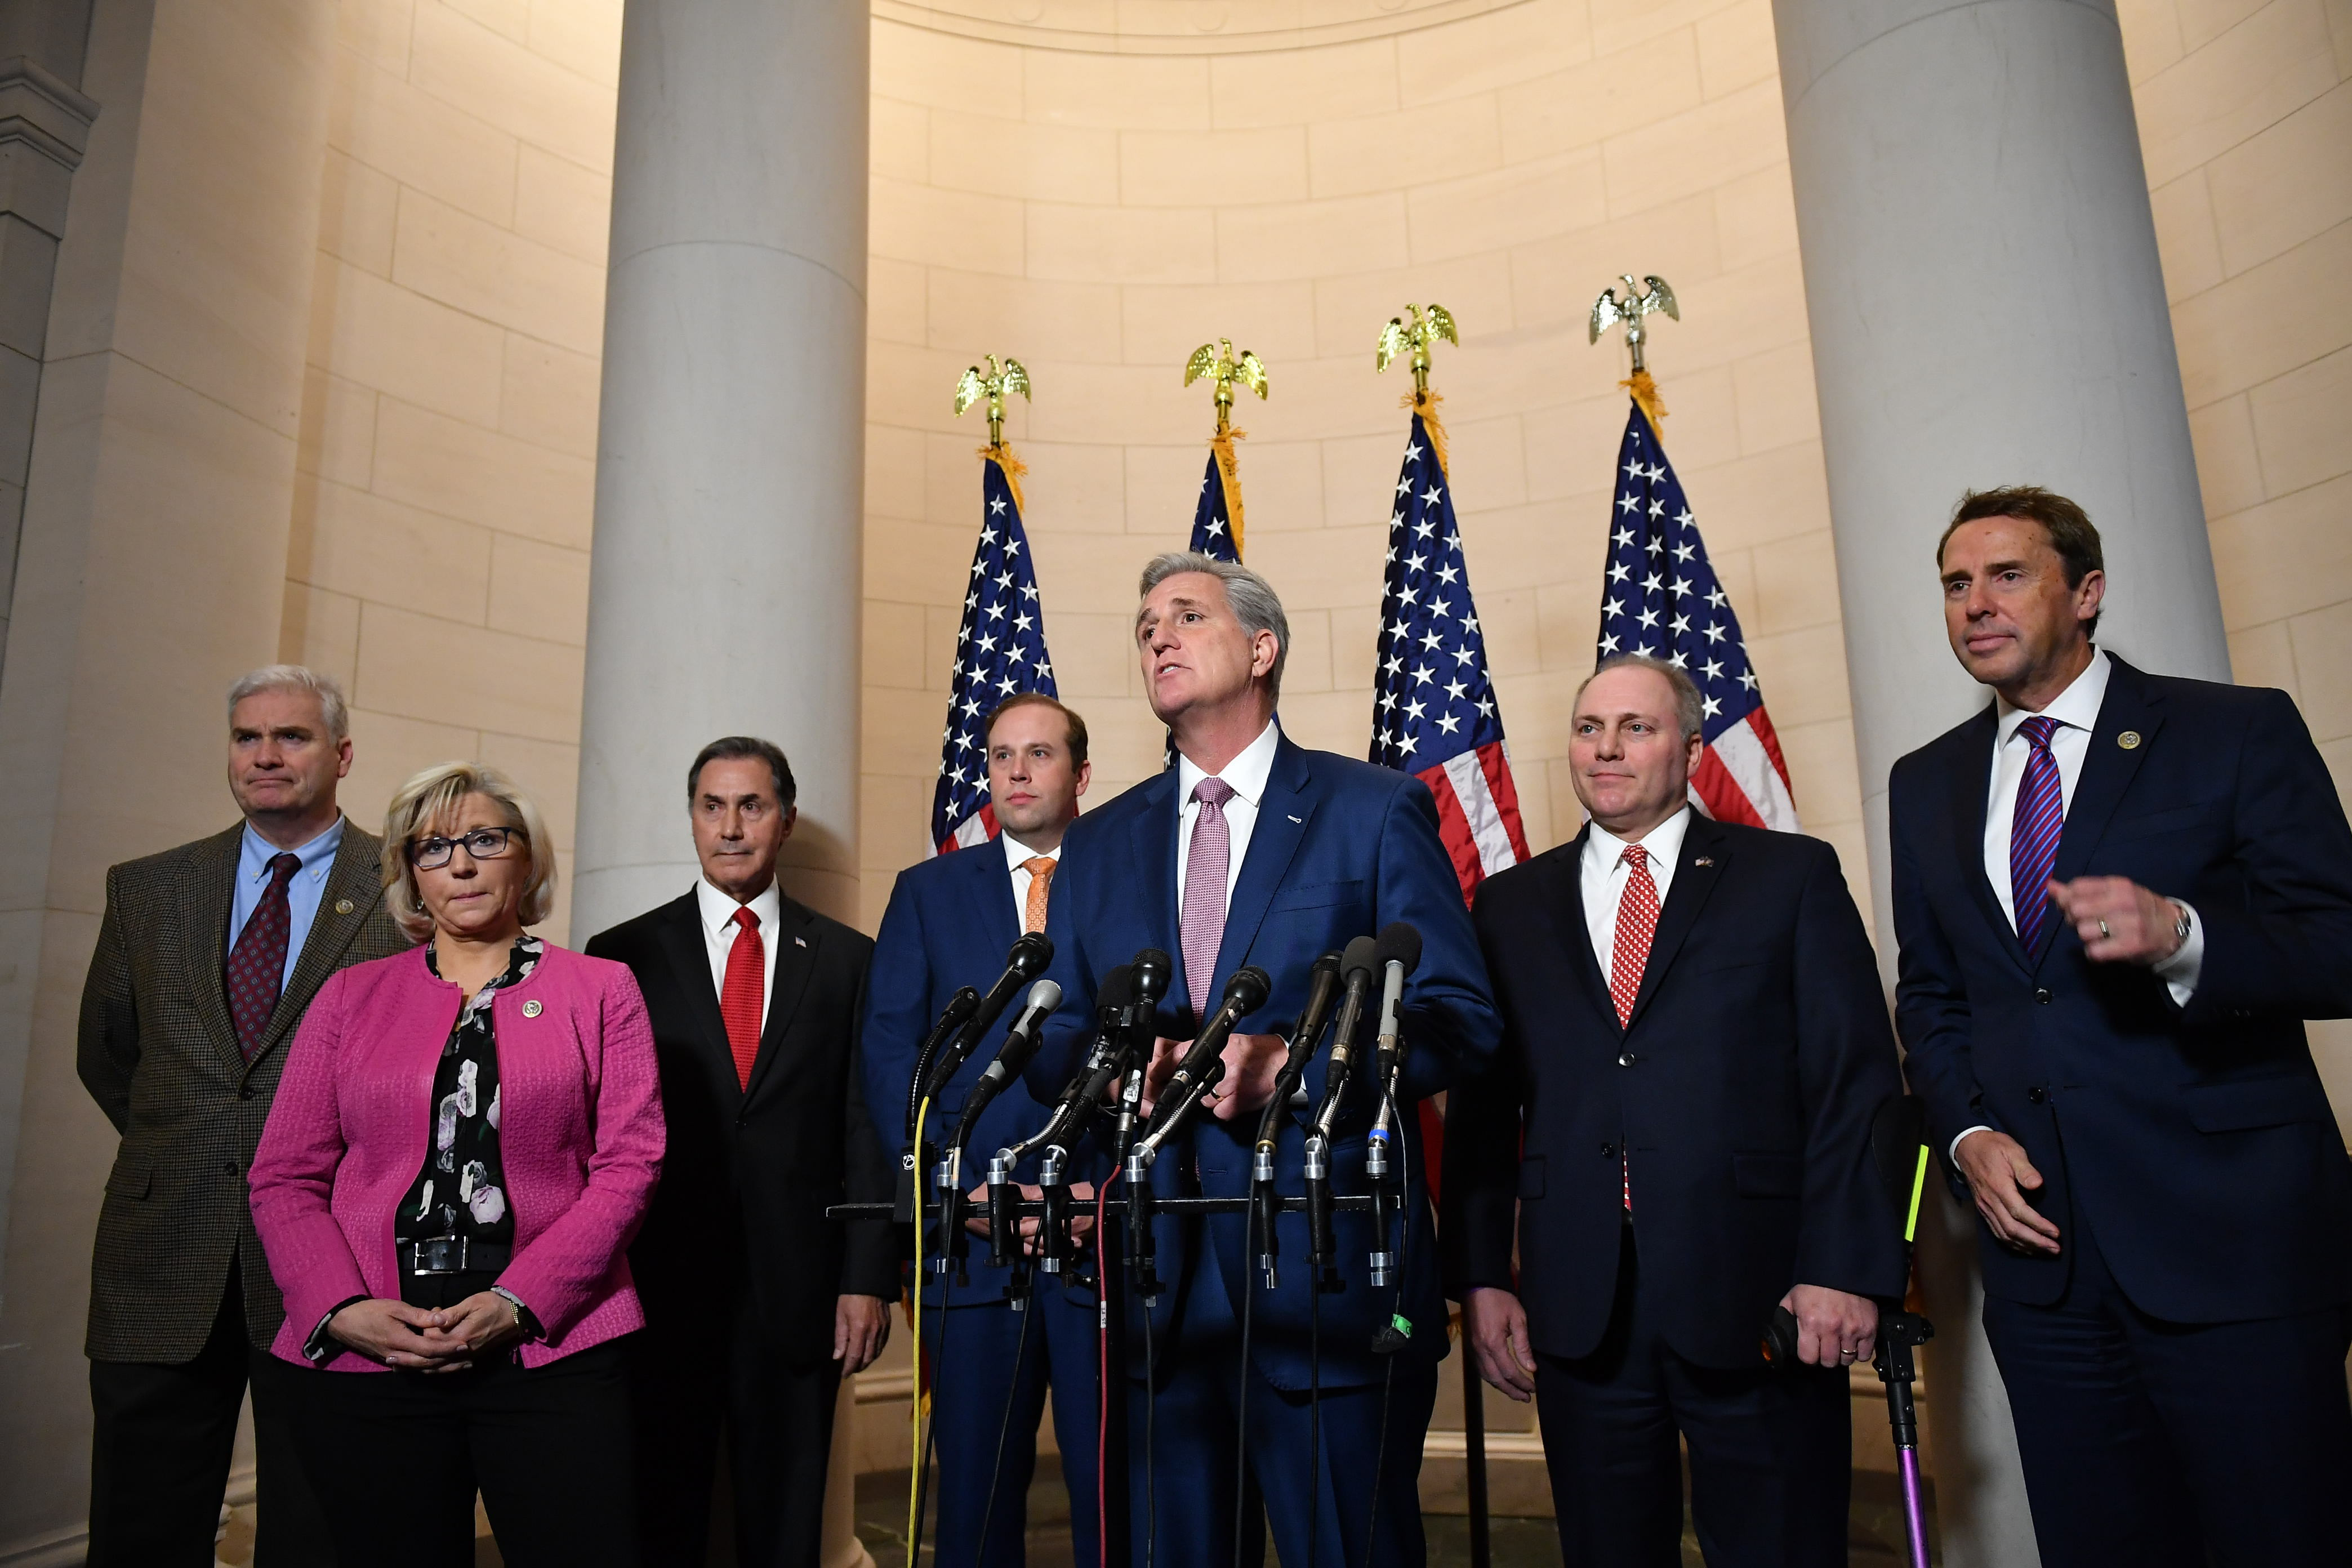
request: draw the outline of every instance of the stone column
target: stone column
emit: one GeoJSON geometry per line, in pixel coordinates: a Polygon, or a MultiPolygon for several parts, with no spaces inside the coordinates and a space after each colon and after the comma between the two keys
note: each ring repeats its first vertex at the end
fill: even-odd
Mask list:
{"type": "Polygon", "coordinates": [[[686,769],[699,745],[724,733],[762,734],[784,746],[796,772],[802,823],[786,851],[788,889],[836,918],[856,919],[869,19],[863,6],[769,0],[627,0],[623,33],[572,930],[581,939],[688,889],[696,872],[686,815],[686,769]]]}
{"type": "MultiPolygon", "coordinates": [[[[2228,680],[2228,657],[2118,26],[2110,0],[1775,0],[1774,10],[1833,524],[1882,962],[1893,975],[1885,785],[1891,764],[1989,700],[1958,668],[1945,640],[1933,557],[1942,526],[1963,489],[2032,481],[2080,500],[2103,531],[2110,584],[2102,645],[2157,671],[2228,680]]],[[[1921,1273],[1940,1332],[1928,1352],[1931,1415],[1946,1557],[1952,1568],[2037,1562],[2005,1399],[1978,1322],[1978,1289],[1967,1216],[1948,1202],[1922,1219],[1921,1273]]]]}

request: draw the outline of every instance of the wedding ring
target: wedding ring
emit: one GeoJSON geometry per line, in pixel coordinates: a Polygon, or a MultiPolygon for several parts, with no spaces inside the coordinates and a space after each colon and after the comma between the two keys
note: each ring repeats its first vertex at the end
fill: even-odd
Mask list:
{"type": "Polygon", "coordinates": [[[2112,934],[2107,921],[2103,918],[2097,921],[2100,937],[2104,940],[2110,939],[2112,934]]]}

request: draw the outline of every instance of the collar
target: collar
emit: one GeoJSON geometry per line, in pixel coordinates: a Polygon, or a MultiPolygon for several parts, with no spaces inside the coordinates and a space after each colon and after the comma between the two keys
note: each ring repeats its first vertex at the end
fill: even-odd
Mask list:
{"type": "MultiPolygon", "coordinates": [[[[713,940],[721,939],[733,921],[739,902],[698,876],[695,885],[698,913],[708,936],[713,940]]],[[[762,937],[771,937],[777,929],[781,915],[781,896],[778,882],[772,879],[766,889],[747,902],[759,920],[762,937]]]]}
{"type": "Polygon", "coordinates": [[[1057,846],[1050,851],[1037,851],[1024,844],[1008,832],[1000,832],[999,838],[1003,849],[1008,869],[1014,871],[1022,869],[1025,861],[1040,856],[1057,862],[1061,855],[1061,846],[1057,846]]]}
{"type": "MultiPolygon", "coordinates": [[[[1678,863],[1680,852],[1693,816],[1692,807],[1686,805],[1651,830],[1639,841],[1647,852],[1654,869],[1661,863],[1670,868],[1678,863]]],[[[1605,874],[1614,871],[1629,841],[1622,839],[1602,827],[1597,821],[1590,821],[1585,852],[1586,863],[1605,874]]]]}
{"type": "MultiPolygon", "coordinates": [[[[340,847],[348,819],[340,815],[329,828],[292,851],[298,860],[298,876],[308,874],[316,879],[331,866],[340,847]]],[[[267,879],[271,860],[282,851],[259,836],[248,821],[244,826],[241,839],[238,875],[242,881],[259,881],[267,879]]]]}
{"type": "MultiPolygon", "coordinates": [[[[2094,731],[2114,667],[2105,650],[2095,650],[2093,659],[2071,684],[2040,711],[2064,725],[2088,732],[2094,731]]],[[[2014,707],[1997,695],[1998,724],[1997,748],[2008,744],[2032,712],[2014,707]]]]}
{"type": "MultiPolygon", "coordinates": [[[[1264,731],[1217,774],[1243,801],[1254,808],[1259,805],[1266,789],[1281,738],[1278,722],[1271,719],[1264,731]]],[[[1212,775],[1180,752],[1178,767],[1178,797],[1180,812],[1192,798],[1192,791],[1202,779],[1212,775]]]]}

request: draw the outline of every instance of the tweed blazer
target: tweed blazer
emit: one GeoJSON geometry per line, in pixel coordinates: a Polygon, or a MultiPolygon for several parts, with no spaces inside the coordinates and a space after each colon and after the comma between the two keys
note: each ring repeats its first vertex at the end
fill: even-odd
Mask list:
{"type": "Polygon", "coordinates": [[[122,1138],[102,1199],[94,1250],[85,1352],[95,1361],[180,1363],[194,1358],[214,1327],[234,1258],[241,1279],[247,1331],[256,1348],[267,1348],[279,1326],[280,1301],[247,1209],[246,1176],[279,1080],[289,1038],[323,982],[338,969],[401,951],[411,945],[384,908],[380,879],[381,839],[347,822],[308,938],[252,1063],[244,1060],[228,1010],[223,973],[242,826],[109,869],[106,904],[82,998],[77,1054],[79,1079],[122,1138]]]}
{"type": "MultiPolygon", "coordinates": [[[[625,1250],[642,1219],[660,1173],[665,1138],[654,1037],[639,987],[625,966],[547,944],[531,974],[491,996],[498,1045],[499,1154],[516,1226],[512,1258],[496,1282],[529,1306],[545,1334],[519,1352],[525,1366],[538,1366],[635,1330],[645,1322],[625,1250]]],[[[287,1304],[273,1350],[280,1358],[304,1365],[302,1345],[331,1310],[353,1297],[400,1298],[394,1240],[395,1212],[427,1159],[435,1068],[460,1013],[461,989],[434,975],[419,950],[341,972],[322,987],[298,1036],[251,1173],[253,1215],[287,1304]]],[[[381,1363],[346,1351],[326,1363],[330,1371],[385,1371],[381,1363]]]]}

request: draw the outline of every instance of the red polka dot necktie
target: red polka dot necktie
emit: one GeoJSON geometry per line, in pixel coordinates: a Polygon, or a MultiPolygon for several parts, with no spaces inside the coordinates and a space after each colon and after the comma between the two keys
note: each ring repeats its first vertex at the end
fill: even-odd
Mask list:
{"type": "Polygon", "coordinates": [[[290,931],[289,884],[300,863],[295,855],[282,852],[270,859],[271,880],[238,935],[225,965],[226,992],[233,1024],[244,1058],[250,1063],[261,1047],[282,988],[290,931]]]}
{"type": "Polygon", "coordinates": [[[2064,812],[2061,770],[2049,743],[2059,721],[2041,714],[2027,719],[2019,729],[2030,747],[2013,810],[2011,842],[2011,870],[2014,923],[2021,944],[2029,955],[2037,954],[2048,926],[2051,906],[2047,890],[2063,827],[2064,812]]]}
{"type": "Polygon", "coordinates": [[[740,906],[731,919],[740,929],[728,952],[720,1004],[720,1009],[740,1088],[747,1089],[758,1050],[764,1010],[765,963],[764,943],[759,931],[760,918],[749,906],[740,906]]]}
{"type": "MultiPolygon", "coordinates": [[[[1648,852],[1642,845],[1628,845],[1621,856],[1630,870],[1618,906],[1609,989],[1622,1027],[1628,1026],[1642,986],[1646,963],[1662,909],[1655,883],[1647,865],[1648,852]]],[[[1630,1151],[1621,1153],[1621,1184],[1623,1206],[1630,1214],[1630,1151]]]]}

